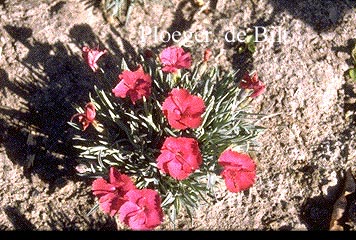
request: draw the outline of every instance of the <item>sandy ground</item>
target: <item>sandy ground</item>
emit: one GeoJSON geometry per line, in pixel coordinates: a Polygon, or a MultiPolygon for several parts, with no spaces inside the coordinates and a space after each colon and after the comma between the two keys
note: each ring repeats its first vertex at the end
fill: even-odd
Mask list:
{"type": "MultiPolygon", "coordinates": [[[[197,7],[190,1],[147,1],[146,7],[136,6],[126,27],[108,23],[94,1],[62,1],[6,0],[0,2],[0,182],[1,187],[0,230],[113,230],[122,228],[114,219],[97,212],[90,216],[85,215],[96,202],[90,191],[90,181],[76,176],[74,170],[76,153],[72,149],[71,135],[74,130],[66,123],[74,111],[72,103],[83,104],[95,78],[81,58],[81,47],[85,44],[97,44],[108,49],[110,54],[102,61],[105,66],[111,66],[113,78],[117,76],[116,65],[122,57],[132,62],[142,49],[160,50],[171,43],[165,43],[158,37],[161,32],[185,31],[200,34],[205,31],[210,31],[209,40],[194,39],[187,43],[194,57],[200,57],[205,48],[210,47],[215,55],[210,64],[218,64],[225,69],[239,69],[241,74],[248,70],[257,70],[267,87],[267,92],[253,102],[254,111],[266,114],[261,123],[267,129],[259,138],[261,146],[256,155],[258,162],[257,180],[255,185],[247,191],[236,194],[228,193],[222,189],[217,194],[217,199],[210,205],[202,204],[192,222],[182,216],[176,229],[205,230],[305,230],[328,229],[334,204],[343,189],[345,171],[349,169],[355,177],[355,83],[349,80],[345,73],[353,64],[350,54],[354,44],[356,18],[354,1],[310,0],[294,1],[278,0],[242,1],[210,0],[207,12],[197,7]],[[256,43],[256,53],[238,54],[238,41],[230,42],[225,38],[227,32],[252,31],[257,26],[266,28],[267,40],[256,43]],[[146,33],[156,28],[158,33],[157,38],[146,33]]],[[[356,210],[355,197],[352,193],[347,200],[343,225],[345,230],[353,230],[356,210]]],[[[173,226],[166,221],[159,229],[171,230],[173,226]]]]}

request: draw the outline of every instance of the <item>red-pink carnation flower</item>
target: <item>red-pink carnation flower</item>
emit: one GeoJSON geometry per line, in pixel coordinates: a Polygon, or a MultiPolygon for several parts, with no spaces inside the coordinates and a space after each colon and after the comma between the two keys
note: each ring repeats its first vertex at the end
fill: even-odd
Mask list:
{"type": "Polygon", "coordinates": [[[83,132],[91,123],[95,125],[96,109],[93,103],[90,102],[86,104],[84,108],[84,113],[79,113],[75,114],[71,117],[70,121],[73,121],[74,118],[78,117],[79,122],[82,123],[83,128],[83,132]]]}
{"type": "Polygon", "coordinates": [[[161,149],[161,153],[157,159],[157,167],[163,172],[168,174],[175,179],[180,180],[187,178],[190,174],[196,170],[202,162],[202,158],[198,143],[195,139],[191,138],[181,137],[176,138],[174,137],[168,137],[164,142],[161,149]]]}
{"type": "Polygon", "coordinates": [[[253,91],[253,93],[251,95],[252,98],[256,97],[260,95],[265,92],[266,87],[264,83],[260,80],[258,78],[257,72],[255,72],[251,77],[247,72],[244,76],[243,79],[244,80],[240,82],[239,87],[245,89],[252,89],[253,91]]]}
{"type": "Polygon", "coordinates": [[[132,71],[124,70],[119,76],[120,81],[112,91],[116,97],[125,98],[129,96],[133,104],[138,100],[143,98],[143,96],[148,97],[151,92],[151,77],[149,74],[145,74],[141,65],[140,64],[136,71],[132,71]]]}
{"type": "Polygon", "coordinates": [[[180,47],[175,46],[171,46],[163,50],[160,55],[160,60],[163,65],[162,71],[171,73],[175,73],[178,69],[188,69],[190,68],[192,63],[191,54],[188,52],[184,52],[184,49],[180,47]]]}
{"type": "Polygon", "coordinates": [[[101,207],[104,212],[110,214],[110,216],[114,216],[119,210],[126,200],[123,196],[129,191],[136,188],[132,181],[128,176],[124,174],[120,174],[113,166],[110,169],[109,184],[105,179],[101,178],[95,180],[92,184],[92,188],[93,194],[99,198],[99,203],[101,207]]]}
{"type": "Polygon", "coordinates": [[[148,230],[152,229],[161,224],[163,220],[163,212],[161,206],[161,200],[159,194],[155,191],[151,189],[144,189],[140,190],[132,190],[127,192],[125,196],[127,200],[121,207],[119,211],[119,219],[130,227],[134,230],[148,230]]]}
{"type": "Polygon", "coordinates": [[[192,95],[185,89],[181,89],[175,88],[170,92],[168,97],[165,100],[162,105],[162,109],[163,113],[166,117],[171,127],[182,130],[189,128],[196,128],[200,126],[202,122],[202,115],[205,111],[205,105],[203,100],[198,96],[192,95]]]}
{"type": "Polygon", "coordinates": [[[205,62],[209,61],[210,57],[211,59],[212,53],[211,49],[207,49],[204,51],[203,60],[205,62]]]}
{"type": "Polygon", "coordinates": [[[253,185],[255,181],[256,171],[256,166],[254,162],[247,154],[239,153],[230,149],[228,149],[221,154],[219,158],[218,163],[224,167],[224,168],[221,174],[225,181],[226,186],[229,191],[233,192],[237,192],[245,190],[249,188],[253,185]]]}
{"type": "Polygon", "coordinates": [[[89,66],[94,72],[98,70],[99,66],[97,64],[98,59],[104,54],[107,53],[107,50],[100,51],[99,49],[92,49],[86,46],[85,45],[82,49],[82,55],[85,60],[89,66]]]}

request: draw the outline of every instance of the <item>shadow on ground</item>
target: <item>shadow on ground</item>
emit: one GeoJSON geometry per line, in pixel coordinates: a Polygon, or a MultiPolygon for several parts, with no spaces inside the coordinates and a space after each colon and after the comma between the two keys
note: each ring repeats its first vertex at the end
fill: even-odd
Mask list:
{"type": "Polygon", "coordinates": [[[329,230],[329,226],[333,209],[333,204],[325,199],[323,196],[316,196],[318,197],[311,198],[305,201],[304,205],[302,207],[300,217],[301,221],[305,224],[308,230],[329,230]]]}
{"type": "MultiPolygon", "coordinates": [[[[47,221],[48,226],[51,231],[78,231],[82,230],[83,224],[91,229],[95,229],[99,228],[89,219],[89,217],[75,209],[75,216],[71,218],[64,212],[58,211],[50,205],[49,204],[48,209],[52,214],[49,217],[47,221]],[[78,217],[80,219],[78,222],[78,217]]],[[[3,210],[12,226],[15,231],[37,231],[36,226],[29,221],[24,214],[23,214],[15,207],[9,206],[5,206],[3,210]]],[[[100,231],[116,231],[117,227],[114,220],[108,220],[103,223],[100,227],[100,231]]],[[[9,227],[2,229],[3,230],[7,230],[9,227]]]]}
{"type": "MultiPolygon", "coordinates": [[[[274,23],[278,25],[281,15],[285,12],[302,21],[311,27],[318,33],[332,31],[339,25],[340,25],[345,14],[350,11],[354,11],[356,7],[356,1],[342,0],[338,1],[330,0],[304,0],[300,1],[278,0],[270,0],[269,2],[273,7],[273,12],[266,17],[259,17],[256,11],[257,5],[257,1],[250,0],[251,5],[252,7],[251,22],[247,27],[251,29],[257,26],[263,27],[267,27],[274,23]]],[[[238,53],[237,51],[233,54],[232,61],[233,66],[238,66],[239,73],[238,73],[237,78],[241,78],[245,72],[253,70],[254,67],[252,61],[254,56],[249,51],[245,51],[242,53],[238,53]]],[[[236,42],[232,44],[225,43],[225,48],[232,49],[238,49],[241,43],[236,42]]],[[[280,50],[280,44],[276,41],[274,44],[274,51],[277,52],[280,50]]],[[[258,42],[256,45],[258,49],[258,42]]]]}
{"type": "MultiPolygon", "coordinates": [[[[269,2],[273,5],[274,9],[273,13],[270,15],[277,17],[279,13],[286,11],[295,18],[301,20],[313,28],[317,32],[323,32],[327,31],[332,30],[341,23],[342,19],[347,12],[351,9],[356,8],[356,2],[352,0],[342,0],[338,1],[330,0],[303,0],[299,1],[279,0],[270,0],[269,2]]],[[[255,22],[259,24],[259,21],[255,22]]],[[[261,21],[262,24],[265,21],[261,21]]]]}
{"type": "Polygon", "coordinates": [[[27,231],[32,231],[36,230],[36,227],[29,221],[26,218],[18,209],[10,206],[7,206],[3,209],[8,219],[11,223],[14,229],[14,230],[27,231]]]}
{"type": "Polygon", "coordinates": [[[327,195],[321,195],[307,199],[301,208],[300,219],[306,226],[308,230],[318,230],[327,231],[331,229],[331,226],[335,227],[335,224],[343,228],[344,231],[351,231],[355,230],[356,217],[356,205],[355,192],[348,192],[352,189],[352,185],[354,182],[354,178],[351,173],[351,179],[346,176],[348,174],[345,170],[338,173],[338,180],[336,185],[328,187],[327,191],[327,195]]]}
{"type": "MultiPolygon", "coordinates": [[[[339,98],[341,98],[343,103],[343,116],[346,121],[345,128],[338,134],[336,139],[333,137],[327,138],[320,142],[313,151],[313,158],[323,158],[328,160],[332,157],[329,154],[340,150],[340,158],[339,160],[340,164],[344,163],[349,160],[350,142],[356,130],[355,124],[356,118],[355,109],[356,111],[356,105],[355,101],[350,101],[350,99],[356,99],[355,84],[349,81],[348,80],[347,72],[344,73],[345,81],[339,94],[339,98]]],[[[309,230],[329,230],[332,213],[333,209],[333,205],[336,201],[335,197],[333,198],[322,196],[318,196],[313,198],[307,199],[301,210],[301,219],[306,225],[309,230]]],[[[342,52],[350,54],[355,44],[355,39],[350,39],[345,46],[341,46],[333,47],[332,50],[336,52],[342,52]]],[[[353,195],[348,197],[348,207],[345,215],[352,219],[354,215],[353,208],[355,206],[349,203],[354,201],[355,194],[351,194],[353,195]]],[[[337,196],[341,194],[342,184],[337,184],[335,192],[337,196]]],[[[345,61],[351,68],[353,64],[352,56],[345,61]]],[[[346,231],[349,227],[343,223],[344,228],[346,231]]]]}
{"type": "MultiPolygon", "coordinates": [[[[56,214],[49,217],[49,219],[47,222],[50,227],[51,231],[78,231],[81,229],[81,225],[83,224],[81,221],[84,221],[85,225],[88,226],[93,226],[89,228],[92,229],[96,229],[96,228],[92,223],[88,217],[82,213],[78,211],[75,211],[75,217],[71,218],[64,212],[60,211],[57,211],[50,206],[49,207],[49,211],[51,212],[55,212],[56,214]],[[76,221],[76,218],[80,218],[82,220],[80,221],[76,221]],[[80,222],[80,225],[77,224],[80,222]]],[[[101,225],[99,230],[102,231],[117,231],[117,226],[114,220],[110,219],[111,220],[106,221],[101,225]]]]}
{"type": "MultiPolygon", "coordinates": [[[[50,192],[59,187],[64,186],[67,180],[77,180],[78,178],[74,170],[77,153],[73,148],[72,136],[78,132],[67,123],[75,112],[74,105],[83,106],[89,101],[88,93],[93,91],[94,84],[100,87],[112,88],[101,78],[111,79],[113,87],[117,79],[118,72],[116,66],[121,63],[116,61],[123,55],[114,41],[114,37],[110,35],[106,43],[100,42],[88,24],[74,25],[69,32],[69,38],[77,45],[76,54],[65,43],[57,42],[53,45],[38,41],[33,36],[30,28],[7,25],[3,27],[10,36],[28,49],[27,55],[21,59],[17,56],[17,60],[24,67],[18,74],[15,79],[10,79],[5,69],[0,69],[1,84],[0,93],[6,94],[5,87],[24,101],[19,103],[20,107],[15,109],[10,101],[7,106],[0,106],[0,129],[3,133],[0,138],[10,160],[14,163],[23,166],[25,176],[31,180],[31,175],[35,174],[50,185],[50,192]],[[115,55],[109,53],[99,60],[99,65],[104,69],[106,73],[94,73],[83,60],[80,49],[85,45],[102,49],[115,50],[115,55]],[[20,74],[27,71],[31,74],[20,74]]],[[[91,134],[95,130],[88,128],[85,134],[91,134]]]]}

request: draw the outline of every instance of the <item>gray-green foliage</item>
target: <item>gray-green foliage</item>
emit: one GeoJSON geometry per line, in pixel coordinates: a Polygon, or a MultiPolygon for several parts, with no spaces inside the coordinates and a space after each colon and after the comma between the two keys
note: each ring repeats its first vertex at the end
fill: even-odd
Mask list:
{"type": "MultiPolygon", "coordinates": [[[[133,180],[138,188],[149,188],[156,189],[162,197],[162,207],[173,221],[182,207],[191,215],[191,214],[201,201],[212,195],[216,181],[220,179],[219,173],[218,158],[222,151],[230,147],[236,147],[247,152],[254,149],[256,145],[255,138],[263,128],[255,124],[261,115],[250,113],[248,109],[250,99],[244,90],[237,87],[235,72],[221,72],[218,67],[207,68],[206,63],[202,62],[192,67],[192,71],[182,71],[181,74],[175,76],[162,72],[159,63],[152,59],[145,59],[141,57],[141,64],[145,72],[152,76],[152,92],[150,96],[139,101],[134,106],[129,99],[116,98],[111,92],[95,87],[95,92],[89,96],[91,102],[95,104],[97,111],[96,119],[102,131],[97,131],[93,128],[86,129],[91,133],[79,131],[75,137],[76,143],[75,147],[80,150],[79,159],[80,164],[86,166],[86,170],[80,175],[90,177],[106,177],[108,170],[111,166],[118,168],[120,172],[129,175],[133,180]],[[157,167],[156,160],[164,139],[169,136],[186,136],[195,138],[198,142],[203,158],[203,162],[199,169],[193,173],[186,179],[178,181],[160,172],[157,167]],[[161,105],[173,87],[185,88],[193,94],[200,96],[205,102],[206,108],[201,126],[197,129],[177,130],[170,127],[161,110],[161,105]]],[[[121,70],[127,69],[124,59],[121,70]]],[[[80,129],[76,123],[69,123],[74,127],[80,129]]],[[[81,108],[77,107],[78,112],[84,112],[81,108]]]]}
{"type": "Polygon", "coordinates": [[[356,43],[355,45],[351,52],[351,56],[353,61],[354,67],[349,69],[349,71],[348,69],[349,75],[353,81],[356,81],[356,66],[355,68],[356,64],[356,43]]]}
{"type": "MultiPolygon", "coordinates": [[[[123,21],[125,25],[129,22],[131,15],[137,6],[140,6],[145,7],[147,0],[102,0],[103,2],[104,8],[103,10],[107,13],[111,15],[111,16],[123,21]]],[[[172,7],[172,5],[171,1],[167,0],[159,1],[161,0],[150,0],[151,3],[156,2],[160,4],[164,4],[168,6],[172,7]]]]}

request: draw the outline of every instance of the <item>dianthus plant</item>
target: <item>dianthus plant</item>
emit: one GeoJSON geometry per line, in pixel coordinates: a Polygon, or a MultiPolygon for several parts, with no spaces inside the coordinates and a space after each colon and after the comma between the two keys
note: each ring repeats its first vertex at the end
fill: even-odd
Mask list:
{"type": "MultiPolygon", "coordinates": [[[[79,151],[77,171],[79,175],[93,178],[92,191],[98,202],[96,206],[106,213],[116,217],[132,229],[137,230],[155,229],[167,217],[174,223],[177,215],[183,208],[190,217],[203,201],[214,196],[214,190],[219,182],[225,183],[226,190],[236,193],[246,190],[254,185],[256,176],[256,163],[250,156],[250,152],[257,149],[256,137],[263,127],[256,125],[261,115],[252,113],[249,106],[252,100],[265,91],[265,85],[258,77],[256,71],[246,75],[241,79],[237,79],[236,72],[221,71],[218,66],[210,66],[209,59],[213,53],[207,49],[201,61],[193,61],[190,53],[177,46],[170,46],[156,56],[153,52],[147,52],[141,56],[134,69],[129,69],[123,58],[117,79],[109,80],[101,88],[94,86],[95,92],[89,94],[88,102],[81,107],[76,107],[78,113],[74,114],[69,123],[79,131],[74,138],[79,151]]],[[[101,75],[97,61],[105,56],[108,51],[83,47],[83,57],[94,72],[101,75]]]]}

